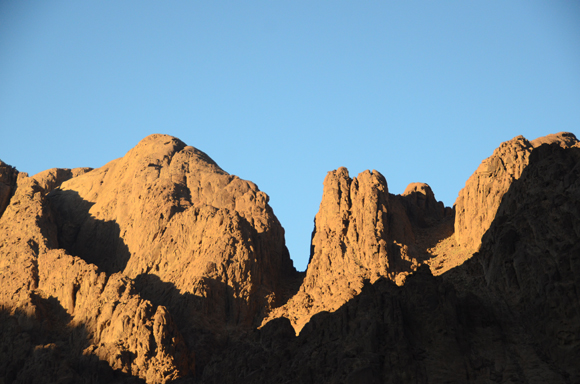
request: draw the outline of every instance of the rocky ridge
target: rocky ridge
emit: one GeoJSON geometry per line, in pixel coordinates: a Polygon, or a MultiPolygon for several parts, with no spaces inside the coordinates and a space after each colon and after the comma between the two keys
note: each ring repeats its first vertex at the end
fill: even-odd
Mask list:
{"type": "Polygon", "coordinates": [[[470,253],[477,251],[481,243],[482,236],[488,229],[495,216],[503,197],[513,182],[518,179],[528,164],[530,155],[535,148],[543,144],[555,144],[567,149],[579,144],[576,138],[572,133],[561,132],[536,139],[531,142],[522,136],[518,136],[509,141],[502,143],[491,156],[483,161],[472,176],[468,180],[465,187],[461,190],[455,204],[456,213],[455,228],[455,238],[458,244],[466,249],[470,253]]]}
{"type": "MultiPolygon", "coordinates": [[[[70,336],[75,347],[81,355],[94,356],[109,363],[110,367],[124,373],[147,379],[152,382],[165,382],[188,372],[189,363],[179,331],[172,326],[172,319],[162,306],[155,308],[131,289],[131,282],[119,274],[111,276],[98,272],[96,267],[67,254],[58,248],[56,227],[45,191],[34,178],[23,177],[19,181],[15,193],[0,220],[0,230],[4,235],[0,248],[2,259],[0,266],[1,306],[11,317],[4,319],[9,323],[15,318],[19,327],[25,332],[43,326],[50,313],[60,313],[61,319],[66,319],[65,324],[56,324],[57,327],[83,328],[90,336],[75,333],[70,336]],[[168,353],[167,348],[174,350],[168,353]]],[[[45,346],[48,352],[34,357],[39,359],[38,364],[58,358],[54,355],[59,348],[58,344],[45,346]]],[[[26,382],[39,375],[32,365],[29,371],[20,371],[17,377],[26,382]]],[[[16,345],[8,342],[10,355],[27,355],[30,351],[19,351],[16,345]]],[[[82,373],[69,370],[68,376],[80,378],[82,373]]],[[[56,371],[50,373],[58,378],[60,374],[56,371]]],[[[30,345],[35,351],[41,346],[30,345]]],[[[57,369],[63,368],[57,365],[48,368],[57,369]]],[[[7,371],[0,373],[9,376],[7,371]]]]}
{"type": "Polygon", "coordinates": [[[477,170],[460,193],[454,209],[442,207],[427,184],[411,183],[402,195],[389,194],[386,179],[377,171],[365,171],[352,179],[344,167],[328,173],[324,181],[323,197],[315,221],[310,262],[305,275],[295,272],[284,244],[284,232],[268,204],[268,197],[253,184],[226,173],[204,153],[166,134],[148,136],[124,156],[97,169],[49,170],[30,177],[0,162],[0,376],[7,382],[250,382],[416,382],[535,382],[572,383],[580,379],[576,362],[580,355],[579,258],[580,214],[574,205],[579,199],[579,145],[573,133],[560,133],[529,141],[521,136],[502,144],[477,170]]]}
{"type": "Polygon", "coordinates": [[[381,277],[386,277],[400,285],[404,283],[406,276],[415,271],[424,259],[426,250],[417,241],[416,232],[438,224],[447,216],[453,215],[450,210],[445,210],[441,202],[437,202],[430,187],[423,183],[411,183],[401,197],[389,194],[386,179],[377,171],[366,171],[351,179],[345,167],[328,173],[325,179],[322,200],[319,211],[316,216],[312,240],[310,259],[304,280],[296,295],[284,306],[276,309],[263,323],[282,316],[290,319],[297,332],[310,320],[311,316],[322,311],[334,311],[360,293],[365,281],[375,282],[381,277]]]}
{"type": "Polygon", "coordinates": [[[296,337],[290,320],[282,317],[265,324],[251,339],[230,348],[227,355],[206,368],[203,382],[214,383],[233,380],[239,382],[316,383],[320,382],[369,383],[491,383],[576,383],[580,378],[580,370],[577,364],[580,353],[580,301],[578,295],[580,284],[578,248],[580,217],[575,202],[580,199],[579,178],[580,150],[574,142],[564,145],[556,142],[533,149],[521,174],[504,191],[495,217],[482,239],[480,250],[454,269],[435,278],[426,264],[421,266],[399,287],[384,276],[374,282],[366,281],[359,294],[334,311],[322,311],[312,317],[296,337]],[[252,357],[241,362],[237,356],[252,357]]]}

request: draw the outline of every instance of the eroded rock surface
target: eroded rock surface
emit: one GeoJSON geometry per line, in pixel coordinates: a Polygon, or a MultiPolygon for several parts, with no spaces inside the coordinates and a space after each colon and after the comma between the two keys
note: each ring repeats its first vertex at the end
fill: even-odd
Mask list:
{"type": "Polygon", "coordinates": [[[202,367],[207,359],[220,344],[260,323],[261,319],[271,308],[283,304],[291,294],[296,273],[284,243],[284,232],[268,203],[268,196],[252,183],[228,174],[204,153],[171,136],[151,134],[123,157],[90,172],[66,181],[49,195],[58,227],[58,242],[69,254],[77,256],[109,275],[119,272],[132,279],[141,295],[157,305],[163,305],[174,315],[189,347],[196,351],[197,367],[202,367]]]}
{"type": "Polygon", "coordinates": [[[291,321],[283,317],[268,322],[248,340],[232,345],[225,356],[212,362],[204,373],[204,382],[215,383],[234,380],[240,382],[318,383],[323,382],[360,383],[574,383],[580,381],[580,368],[577,363],[580,356],[580,276],[580,211],[577,203],[580,199],[580,149],[556,143],[532,149],[527,165],[507,189],[483,239],[480,251],[464,263],[435,278],[426,266],[422,266],[400,286],[384,278],[365,283],[360,293],[333,312],[323,311],[313,316],[296,337],[291,321]]]}
{"type": "Polygon", "coordinates": [[[93,354],[109,364],[112,368],[142,378],[151,383],[164,383],[189,373],[190,368],[194,368],[194,360],[185,347],[184,340],[174,324],[171,316],[163,306],[154,306],[148,301],[141,298],[134,288],[134,283],[128,278],[119,273],[108,276],[103,272],[98,272],[96,267],[85,262],[79,258],[68,255],[61,250],[52,250],[39,258],[39,283],[38,290],[43,297],[56,297],[67,312],[72,316],[71,325],[81,325],[91,334],[91,343],[82,353],[93,354]]]}
{"type": "Polygon", "coordinates": [[[431,227],[451,213],[443,207],[442,203],[436,201],[433,193],[427,184],[412,183],[401,197],[389,194],[387,183],[383,175],[376,171],[366,171],[351,179],[345,167],[328,173],[324,181],[323,197],[316,217],[312,241],[311,256],[304,280],[297,294],[284,306],[275,310],[268,320],[281,316],[289,318],[298,332],[314,314],[324,311],[334,311],[360,292],[366,280],[373,282],[383,276],[402,285],[407,275],[416,269],[423,259],[425,251],[417,242],[415,227],[431,227]]]}
{"type": "Polygon", "coordinates": [[[530,154],[534,148],[547,143],[555,143],[565,148],[577,145],[578,141],[572,133],[562,132],[535,139],[531,142],[522,136],[518,136],[509,141],[503,143],[495,150],[491,156],[483,161],[475,172],[467,181],[465,186],[460,192],[455,204],[456,213],[455,230],[455,238],[458,244],[472,253],[478,250],[481,243],[482,236],[486,232],[494,218],[504,195],[514,180],[518,179],[528,163],[530,154]]]}
{"type": "MultiPolygon", "coordinates": [[[[568,383],[569,377],[545,359],[512,313],[497,311],[474,294],[461,292],[440,277],[433,277],[424,265],[400,287],[385,278],[366,284],[358,295],[334,312],[322,312],[312,317],[298,336],[294,336],[291,322],[285,318],[273,320],[242,343],[235,343],[204,371],[203,383],[241,382],[310,383],[511,383],[519,382],[536,383],[568,383]]],[[[473,286],[479,290],[486,287],[473,286]]]]}
{"type": "Polygon", "coordinates": [[[18,171],[13,167],[5,163],[0,160],[0,217],[1,217],[9,203],[10,199],[15,191],[18,175],[18,171]]]}
{"type": "Polygon", "coordinates": [[[510,310],[519,315],[521,323],[544,356],[545,360],[565,373],[570,382],[578,382],[580,378],[580,367],[577,363],[580,353],[580,208],[580,148],[563,149],[557,143],[536,148],[529,157],[529,165],[522,173],[520,178],[511,185],[500,206],[495,219],[483,238],[478,258],[483,265],[485,280],[490,289],[510,306],[510,310]]]}
{"type": "Polygon", "coordinates": [[[284,245],[283,231],[268,204],[268,197],[252,183],[227,174],[204,153],[172,137],[158,134],[146,138],[124,156],[98,169],[48,170],[30,177],[0,162],[0,202],[5,205],[0,223],[0,377],[4,382],[211,383],[298,382],[393,383],[462,382],[479,383],[574,383],[580,381],[580,300],[580,211],[580,146],[572,133],[560,133],[529,141],[520,136],[501,145],[467,182],[456,203],[458,215],[438,202],[428,184],[411,183],[402,195],[390,195],[385,178],[377,171],[366,171],[351,179],[344,167],[327,174],[322,201],[315,219],[310,265],[303,278],[293,268],[284,245]]]}
{"type": "Polygon", "coordinates": [[[64,182],[68,180],[81,175],[92,170],[93,168],[83,167],[81,168],[68,169],[54,168],[50,169],[40,172],[32,177],[32,179],[36,180],[40,187],[44,189],[46,193],[50,192],[54,189],[58,187],[64,182]]]}
{"type": "MultiPolygon", "coordinates": [[[[58,249],[57,230],[45,191],[34,178],[23,177],[19,180],[17,189],[0,221],[0,230],[3,235],[0,245],[0,307],[5,313],[3,320],[8,324],[1,342],[10,353],[4,358],[6,375],[37,383],[39,373],[29,372],[35,367],[45,369],[58,381],[69,374],[73,378],[84,373],[66,368],[59,359],[60,354],[80,363],[89,365],[90,370],[108,377],[124,377],[99,368],[97,363],[89,357],[81,358],[73,353],[78,353],[108,362],[111,368],[144,379],[150,383],[161,383],[187,374],[191,366],[183,341],[170,316],[163,307],[155,307],[131,290],[131,280],[118,275],[108,276],[104,273],[98,273],[95,267],[58,249]],[[43,329],[47,316],[58,323],[55,338],[60,343],[32,344],[52,340],[50,335],[30,336],[20,347],[16,342],[19,336],[10,332],[52,332],[51,328],[43,329]],[[67,350],[63,351],[61,339],[70,333],[66,329],[74,330],[69,337],[67,350]],[[17,372],[13,371],[23,358],[26,369],[17,372]],[[17,326],[9,325],[16,320],[17,326]]],[[[49,377],[44,377],[46,383],[49,377]]]]}

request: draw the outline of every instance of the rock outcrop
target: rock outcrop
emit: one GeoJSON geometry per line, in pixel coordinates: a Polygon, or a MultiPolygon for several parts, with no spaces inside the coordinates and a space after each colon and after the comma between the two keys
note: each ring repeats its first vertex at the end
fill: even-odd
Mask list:
{"type": "Polygon", "coordinates": [[[53,250],[39,258],[39,276],[38,291],[41,296],[57,298],[62,306],[71,317],[70,326],[82,325],[91,335],[91,343],[82,353],[92,354],[105,361],[114,369],[142,378],[151,383],[164,383],[189,373],[190,368],[194,368],[194,361],[188,352],[182,337],[165,307],[152,305],[149,301],[142,299],[134,288],[134,283],[128,278],[119,273],[108,276],[103,272],[99,273],[94,265],[90,265],[78,258],[66,254],[61,250],[53,250]]]}
{"type": "Polygon", "coordinates": [[[51,169],[30,177],[0,161],[0,382],[214,383],[229,382],[461,383],[574,383],[580,381],[580,207],[580,145],[572,133],[560,133],[529,141],[521,136],[502,144],[477,170],[460,193],[454,210],[437,201],[429,185],[412,182],[402,195],[390,195],[385,178],[377,171],[365,171],[352,179],[344,167],[328,173],[314,227],[310,263],[305,274],[296,273],[284,244],[284,232],[268,203],[268,197],[252,183],[226,173],[204,153],[168,135],[149,135],[123,157],[96,169],[51,169]]]}
{"type": "Polygon", "coordinates": [[[577,145],[578,141],[572,133],[562,132],[542,137],[530,142],[522,136],[518,136],[509,141],[503,143],[495,150],[491,156],[483,161],[475,172],[468,180],[465,186],[460,192],[455,204],[456,213],[455,230],[455,238],[458,244],[466,249],[470,253],[477,251],[481,243],[482,236],[486,232],[494,218],[504,195],[512,183],[519,178],[529,161],[529,157],[533,149],[541,144],[556,143],[564,148],[568,148],[577,145]]]}
{"type": "MultiPolygon", "coordinates": [[[[367,283],[358,295],[334,312],[322,312],[312,317],[298,336],[294,336],[291,322],[284,318],[273,320],[242,343],[232,344],[225,354],[208,366],[201,381],[207,383],[237,382],[242,383],[266,382],[277,383],[511,383],[519,382],[536,383],[571,383],[576,378],[545,359],[543,354],[518,323],[519,318],[507,311],[497,311],[494,304],[489,304],[471,292],[462,292],[441,277],[433,277],[424,265],[400,287],[383,277],[373,284],[367,283]]],[[[475,284],[476,280],[471,283],[474,290],[486,291],[486,287],[475,284]]],[[[574,352],[567,359],[578,358],[578,352],[574,352]]],[[[573,368],[576,364],[568,362],[566,368],[573,368]]]]}
{"type": "Polygon", "coordinates": [[[519,320],[534,343],[538,351],[542,351],[545,360],[564,374],[570,382],[580,382],[580,367],[577,363],[580,356],[580,216],[580,148],[563,149],[557,143],[542,146],[533,150],[529,158],[529,163],[518,180],[514,181],[505,195],[495,219],[482,239],[482,245],[477,258],[482,264],[486,283],[493,293],[509,304],[510,311],[519,315],[519,320]]]}
{"type": "MultiPolygon", "coordinates": [[[[5,320],[9,323],[15,318],[18,326],[10,329],[29,331],[41,327],[49,313],[59,313],[59,328],[83,329],[70,335],[70,343],[73,350],[87,356],[93,355],[109,363],[110,367],[131,375],[145,379],[150,383],[160,383],[187,374],[190,366],[181,335],[173,325],[172,320],[163,307],[154,308],[151,303],[141,298],[130,289],[131,282],[120,276],[107,276],[103,273],[98,274],[95,267],[58,249],[57,232],[45,191],[34,178],[23,177],[19,180],[17,189],[0,221],[0,232],[3,236],[0,246],[0,309],[8,312],[5,320]]],[[[61,366],[57,354],[62,352],[59,344],[35,345],[30,343],[30,339],[20,347],[15,342],[19,336],[6,331],[4,343],[10,352],[7,358],[6,375],[14,375],[10,372],[21,357],[34,356],[35,365],[44,366],[58,377],[61,366]]],[[[69,373],[74,377],[83,373],[74,370],[69,373]]],[[[15,375],[21,374],[28,378],[28,373],[24,371],[15,375]]],[[[61,329],[60,337],[67,333],[61,329]]],[[[104,370],[93,367],[98,373],[104,370]]]]}
{"type": "Polygon", "coordinates": [[[443,203],[436,200],[433,192],[430,186],[424,183],[410,183],[401,196],[408,217],[413,226],[421,228],[430,227],[446,217],[453,216],[453,208],[445,207],[443,203]]]}
{"type": "Polygon", "coordinates": [[[580,290],[580,212],[576,203],[580,198],[580,149],[556,143],[540,146],[530,152],[527,165],[508,188],[482,240],[481,250],[463,264],[436,278],[425,265],[406,278],[404,286],[397,286],[383,277],[371,284],[368,280],[357,295],[333,312],[324,311],[314,315],[297,336],[293,334],[293,325],[286,317],[272,320],[244,342],[232,345],[226,355],[209,365],[204,374],[203,383],[215,383],[234,380],[240,382],[316,383],[320,382],[369,383],[491,383],[574,383],[580,381],[580,368],[577,363],[580,355],[580,301],[577,294],[580,290]]]}
{"type": "Polygon", "coordinates": [[[1,305],[24,312],[34,321],[38,309],[31,296],[56,300],[68,315],[70,326],[82,326],[90,338],[83,353],[96,356],[117,370],[153,383],[168,381],[193,372],[194,364],[202,365],[220,344],[250,328],[273,306],[282,304],[290,294],[296,274],[283,241],[284,232],[267,203],[268,197],[253,184],[223,172],[207,155],[169,136],[153,135],[144,140],[123,158],[115,160],[100,169],[52,169],[30,177],[22,176],[17,186],[9,183],[9,204],[0,221],[0,227],[5,235],[0,246],[1,305]],[[183,339],[180,327],[188,339],[183,339]]]}
{"type": "Polygon", "coordinates": [[[9,203],[10,199],[15,191],[18,175],[18,171],[13,167],[5,163],[0,160],[0,217],[1,217],[9,203]]]}
{"type": "Polygon", "coordinates": [[[324,181],[323,197],[316,217],[312,240],[310,259],[304,280],[297,294],[284,306],[275,310],[266,321],[281,316],[289,318],[298,333],[310,317],[322,311],[334,311],[360,293],[365,281],[373,282],[383,276],[402,285],[405,277],[414,271],[425,257],[425,250],[416,241],[416,227],[424,228],[433,226],[452,213],[444,208],[442,202],[437,202],[428,184],[412,183],[401,197],[389,194],[387,183],[383,175],[376,171],[366,171],[351,179],[345,167],[328,173],[324,181]]]}
{"type": "Polygon", "coordinates": [[[83,175],[66,181],[49,195],[57,225],[59,246],[109,275],[120,272],[134,280],[136,289],[153,304],[165,306],[175,317],[189,347],[196,351],[198,367],[202,367],[207,358],[220,343],[260,322],[270,309],[284,303],[292,292],[292,285],[297,275],[284,243],[284,232],[268,203],[268,196],[250,182],[228,174],[204,153],[170,136],[153,134],[143,140],[123,157],[83,175]]]}
{"type": "Polygon", "coordinates": [[[64,182],[75,177],[79,176],[92,170],[93,168],[83,167],[81,168],[67,169],[55,168],[49,169],[38,173],[31,177],[33,178],[46,193],[50,192],[61,185],[64,182]]]}

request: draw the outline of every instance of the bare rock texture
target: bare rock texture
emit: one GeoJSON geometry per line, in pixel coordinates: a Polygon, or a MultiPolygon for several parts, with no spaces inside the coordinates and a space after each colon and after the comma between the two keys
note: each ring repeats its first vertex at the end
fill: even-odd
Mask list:
{"type": "Polygon", "coordinates": [[[460,193],[455,210],[443,207],[426,183],[411,183],[402,195],[390,195],[385,178],[377,171],[366,171],[352,179],[344,167],[328,173],[312,238],[311,259],[305,275],[295,272],[284,244],[284,232],[268,204],[268,197],[252,183],[226,173],[204,153],[166,134],[148,136],[123,157],[97,169],[51,169],[30,177],[0,162],[0,383],[297,383],[580,383],[580,202],[580,145],[572,133],[560,133],[529,141],[520,136],[501,145],[478,169],[460,193]]]}
{"type": "Polygon", "coordinates": [[[89,173],[65,182],[49,196],[57,214],[60,244],[72,254],[79,256],[109,273],[121,271],[132,279],[147,274],[157,276],[161,282],[173,284],[178,291],[204,297],[210,295],[208,285],[221,286],[224,305],[214,309],[223,315],[222,321],[251,324],[264,307],[282,301],[283,281],[295,271],[283,241],[284,232],[268,204],[268,197],[252,183],[227,174],[204,153],[170,136],[152,135],[143,140],[125,156],[89,173]]]}
{"type": "Polygon", "coordinates": [[[34,295],[30,299],[35,312],[29,313],[23,309],[0,310],[0,383],[29,383],[33,384],[62,383],[146,383],[142,379],[114,370],[104,361],[99,360],[95,355],[83,353],[88,344],[87,337],[88,333],[83,325],[69,326],[70,317],[55,298],[47,299],[34,295]]]}
{"type": "MultiPolygon", "coordinates": [[[[567,375],[544,358],[511,314],[499,312],[472,293],[459,293],[454,285],[432,276],[427,267],[420,267],[401,288],[383,277],[373,284],[367,283],[358,295],[334,312],[322,312],[312,317],[298,336],[294,336],[291,322],[284,318],[271,321],[245,342],[235,344],[205,369],[202,383],[236,382],[241,383],[458,383],[569,383],[567,375]]],[[[579,358],[577,352],[571,357],[579,358]]]]}
{"type": "Polygon", "coordinates": [[[38,256],[49,249],[57,246],[55,233],[50,231],[51,225],[48,209],[44,203],[43,190],[36,181],[26,177],[21,179],[15,193],[0,220],[0,232],[2,236],[0,244],[0,305],[11,308],[22,307],[28,307],[31,292],[38,288],[38,256]]]}
{"type": "MultiPolygon", "coordinates": [[[[74,360],[78,358],[68,348],[65,354],[60,344],[32,345],[28,341],[20,348],[15,341],[20,337],[10,332],[42,330],[46,313],[56,312],[59,330],[58,339],[67,333],[66,329],[83,329],[78,332],[74,331],[69,342],[76,352],[108,362],[111,368],[144,379],[149,383],[163,383],[187,374],[192,365],[183,340],[171,317],[163,307],[155,307],[135,293],[130,279],[119,275],[108,276],[97,272],[97,268],[58,249],[57,232],[45,191],[34,178],[23,177],[19,180],[17,189],[0,221],[0,230],[3,235],[0,245],[0,308],[6,312],[7,329],[0,344],[4,343],[7,350],[5,373],[11,377],[39,375],[24,370],[14,373],[14,365],[23,359],[30,370],[44,366],[60,380],[62,375],[76,377],[78,370],[62,374],[63,365],[59,356],[63,354],[74,360]],[[10,326],[15,320],[17,326],[10,326]]],[[[106,377],[120,377],[100,368],[91,358],[81,359],[106,377]]],[[[36,378],[29,382],[49,382],[49,378],[36,378]]],[[[48,338],[36,337],[41,341],[48,338]]]]}
{"type": "Polygon", "coordinates": [[[46,193],[50,192],[54,189],[60,186],[63,182],[75,177],[79,176],[83,174],[92,170],[92,168],[84,167],[80,168],[68,169],[57,168],[53,168],[40,172],[32,177],[32,179],[36,180],[40,187],[44,189],[46,193]]]}
{"type": "Polygon", "coordinates": [[[61,250],[53,250],[39,258],[39,291],[42,296],[57,298],[65,310],[72,316],[71,325],[82,324],[91,336],[91,344],[82,353],[96,355],[100,360],[107,361],[112,368],[134,376],[143,378],[149,383],[164,383],[187,374],[193,365],[181,335],[175,326],[172,318],[163,306],[154,306],[148,301],[143,299],[136,293],[133,281],[119,273],[108,276],[103,272],[99,273],[94,265],[90,265],[78,258],[66,254],[61,250]]]}
{"type": "Polygon", "coordinates": [[[11,198],[15,190],[16,185],[18,176],[18,171],[13,167],[5,163],[0,160],[0,218],[8,205],[11,198]]]}
{"type": "Polygon", "coordinates": [[[406,209],[407,215],[413,226],[422,228],[429,227],[446,217],[453,216],[453,208],[445,207],[443,203],[435,199],[435,196],[430,186],[425,183],[410,183],[401,196],[406,209]]]}
{"type": "Polygon", "coordinates": [[[499,208],[495,219],[483,238],[478,258],[482,264],[486,283],[492,291],[508,304],[512,312],[520,315],[520,320],[535,343],[538,351],[542,351],[545,360],[565,374],[570,382],[580,382],[580,295],[580,176],[580,148],[563,149],[556,143],[535,148],[529,158],[529,164],[518,179],[512,183],[499,208]]]}
{"type": "Polygon", "coordinates": [[[244,342],[236,343],[222,356],[210,363],[204,372],[203,383],[235,382],[319,383],[575,383],[580,381],[580,299],[580,211],[577,203],[580,199],[580,148],[571,148],[556,143],[532,149],[525,168],[504,194],[496,214],[483,238],[480,250],[464,263],[436,278],[426,266],[421,266],[399,287],[383,277],[372,283],[366,281],[359,294],[333,312],[324,311],[314,315],[297,336],[293,334],[292,322],[285,318],[272,320],[244,342]]]}
{"type": "Polygon", "coordinates": [[[260,323],[261,319],[271,308],[283,304],[291,294],[296,273],[284,243],[284,232],[268,203],[268,196],[252,183],[228,174],[204,153],[171,136],[151,134],[124,156],[92,171],[64,182],[48,196],[54,211],[58,229],[58,244],[70,254],[77,256],[109,275],[119,272],[132,279],[141,295],[156,305],[163,305],[174,315],[189,347],[196,351],[196,365],[201,368],[220,343],[225,343],[231,336],[260,323]]]}
{"type": "MultiPolygon", "coordinates": [[[[154,308],[150,303],[131,291],[131,283],[126,277],[98,274],[95,267],[58,249],[56,229],[43,189],[34,178],[24,178],[19,181],[17,190],[0,221],[0,231],[4,234],[0,248],[0,306],[16,317],[18,325],[25,330],[35,329],[42,320],[47,306],[60,313],[61,328],[83,328],[82,335],[75,333],[74,342],[75,351],[83,345],[82,354],[93,355],[109,363],[112,368],[145,379],[150,383],[163,383],[170,379],[187,374],[190,366],[184,344],[179,333],[173,325],[171,317],[163,307],[154,308]]],[[[19,360],[19,356],[29,356],[31,347],[36,367],[49,364],[61,354],[59,345],[34,346],[26,344],[19,350],[16,345],[9,343],[8,348],[11,352],[6,361],[11,363],[6,370],[11,370],[19,360]]],[[[28,375],[25,370],[15,375],[28,375]]],[[[8,334],[8,339],[18,336],[8,334]]]]}
{"type": "Polygon", "coordinates": [[[383,276],[402,285],[406,276],[417,268],[421,261],[424,252],[417,247],[414,226],[427,227],[439,222],[448,214],[442,203],[436,201],[433,193],[427,184],[412,183],[401,197],[389,194],[387,183],[383,175],[376,171],[366,171],[351,179],[345,167],[328,173],[324,181],[323,198],[316,216],[311,248],[311,256],[304,280],[297,294],[284,306],[273,311],[269,319],[283,316],[289,318],[298,332],[307,323],[311,316],[322,311],[335,311],[350,299],[359,294],[366,280],[373,282],[383,276]]]}
{"type": "Polygon", "coordinates": [[[455,230],[455,238],[458,244],[472,253],[478,250],[481,243],[482,236],[486,232],[494,218],[504,195],[513,181],[518,179],[528,163],[530,154],[535,147],[547,143],[555,143],[565,148],[577,145],[578,141],[572,133],[563,132],[542,137],[530,142],[522,136],[518,136],[509,141],[503,143],[493,153],[490,157],[484,160],[475,172],[468,180],[465,186],[460,192],[455,204],[456,213],[455,230]]]}

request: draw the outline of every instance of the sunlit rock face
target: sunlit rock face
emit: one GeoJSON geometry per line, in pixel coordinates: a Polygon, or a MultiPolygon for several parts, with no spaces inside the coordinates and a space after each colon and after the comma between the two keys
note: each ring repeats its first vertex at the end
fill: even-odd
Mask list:
{"type": "Polygon", "coordinates": [[[529,141],[520,136],[502,144],[477,170],[460,193],[454,209],[442,206],[427,183],[411,183],[400,196],[389,193],[386,178],[374,169],[351,178],[345,167],[329,172],[324,180],[322,201],[315,220],[308,271],[296,273],[285,246],[283,229],[268,204],[268,197],[252,183],[226,173],[204,153],[168,135],[149,135],[123,157],[98,168],[50,169],[31,177],[0,161],[0,376],[5,382],[210,383],[239,382],[364,383],[439,382],[497,383],[528,382],[572,383],[580,381],[580,304],[574,292],[580,291],[580,211],[580,145],[572,133],[560,133],[529,141]]]}
{"type": "Polygon", "coordinates": [[[179,331],[174,327],[171,317],[162,307],[155,307],[135,293],[129,280],[119,274],[110,276],[98,272],[96,266],[89,264],[58,249],[57,230],[45,191],[34,178],[23,177],[19,181],[15,193],[0,220],[0,231],[4,235],[0,247],[0,303],[3,321],[8,328],[0,342],[9,353],[3,360],[11,363],[1,367],[1,376],[28,382],[59,380],[64,373],[73,380],[81,380],[84,374],[101,374],[107,377],[118,378],[125,374],[145,379],[149,382],[159,383],[187,374],[190,366],[189,357],[179,331]],[[76,361],[77,366],[85,367],[87,373],[69,367],[61,361],[64,357],[67,362],[76,361]],[[112,370],[102,369],[97,363],[99,359],[107,362],[112,370]],[[19,372],[14,369],[25,362],[24,367],[19,372]]]}
{"type": "MultiPolygon", "coordinates": [[[[162,135],[151,135],[143,140],[123,157],[89,173],[66,182],[48,196],[55,211],[60,245],[71,254],[78,256],[109,274],[119,272],[134,280],[138,291],[154,303],[165,305],[177,319],[190,345],[195,346],[202,341],[194,335],[200,328],[220,335],[228,326],[248,328],[259,323],[260,319],[273,307],[282,304],[289,296],[289,285],[297,275],[284,243],[284,232],[268,203],[268,196],[253,183],[225,173],[209,156],[173,137],[162,135]]],[[[204,350],[197,352],[198,360],[204,362],[204,350]]]]}
{"type": "Polygon", "coordinates": [[[284,243],[283,230],[268,204],[268,196],[259,190],[255,184],[228,174],[204,153],[170,136],[152,135],[143,140],[123,157],[87,174],[64,183],[59,190],[49,196],[56,211],[61,245],[72,254],[77,255],[110,273],[120,271],[132,278],[156,276],[147,280],[149,285],[158,283],[198,297],[214,296],[220,302],[205,305],[206,312],[219,312],[220,322],[252,324],[263,308],[280,302],[285,279],[293,274],[294,270],[284,243]]]}
{"type": "Polygon", "coordinates": [[[366,171],[351,179],[347,169],[343,167],[327,174],[324,183],[323,194],[312,237],[311,256],[304,280],[297,294],[284,306],[274,311],[269,319],[282,316],[290,319],[298,333],[312,316],[322,311],[334,311],[360,293],[365,281],[373,282],[383,276],[399,284],[403,284],[405,277],[414,271],[425,257],[425,248],[416,239],[416,227],[426,228],[440,223],[451,211],[445,210],[442,203],[436,201],[430,187],[423,183],[412,183],[401,197],[389,193],[386,178],[377,171],[366,171]]]}
{"type": "Polygon", "coordinates": [[[491,156],[483,161],[475,172],[467,181],[465,186],[460,192],[455,204],[456,213],[455,230],[455,239],[459,245],[473,252],[478,250],[481,243],[481,238],[489,227],[495,216],[504,195],[508,190],[513,181],[518,179],[529,162],[529,157],[533,149],[543,144],[555,143],[565,149],[578,145],[578,141],[572,133],[562,132],[535,139],[531,142],[522,136],[518,136],[509,141],[503,143],[495,150],[491,156]]]}
{"type": "MultiPolygon", "coordinates": [[[[227,174],[204,153],[170,136],[152,135],[143,140],[125,156],[97,169],[62,170],[52,169],[29,178],[25,177],[15,186],[8,179],[10,203],[2,217],[5,236],[2,246],[2,306],[31,308],[30,295],[55,298],[76,324],[83,324],[91,339],[87,352],[107,361],[113,368],[152,382],[162,382],[188,374],[194,365],[193,352],[188,350],[170,312],[174,313],[190,347],[208,342],[193,335],[200,329],[205,329],[216,343],[221,342],[220,335],[227,327],[250,329],[273,306],[282,304],[290,294],[289,282],[297,277],[284,243],[283,230],[268,204],[268,197],[252,183],[227,174]]],[[[203,362],[207,353],[201,350],[197,360],[203,362]]]]}

